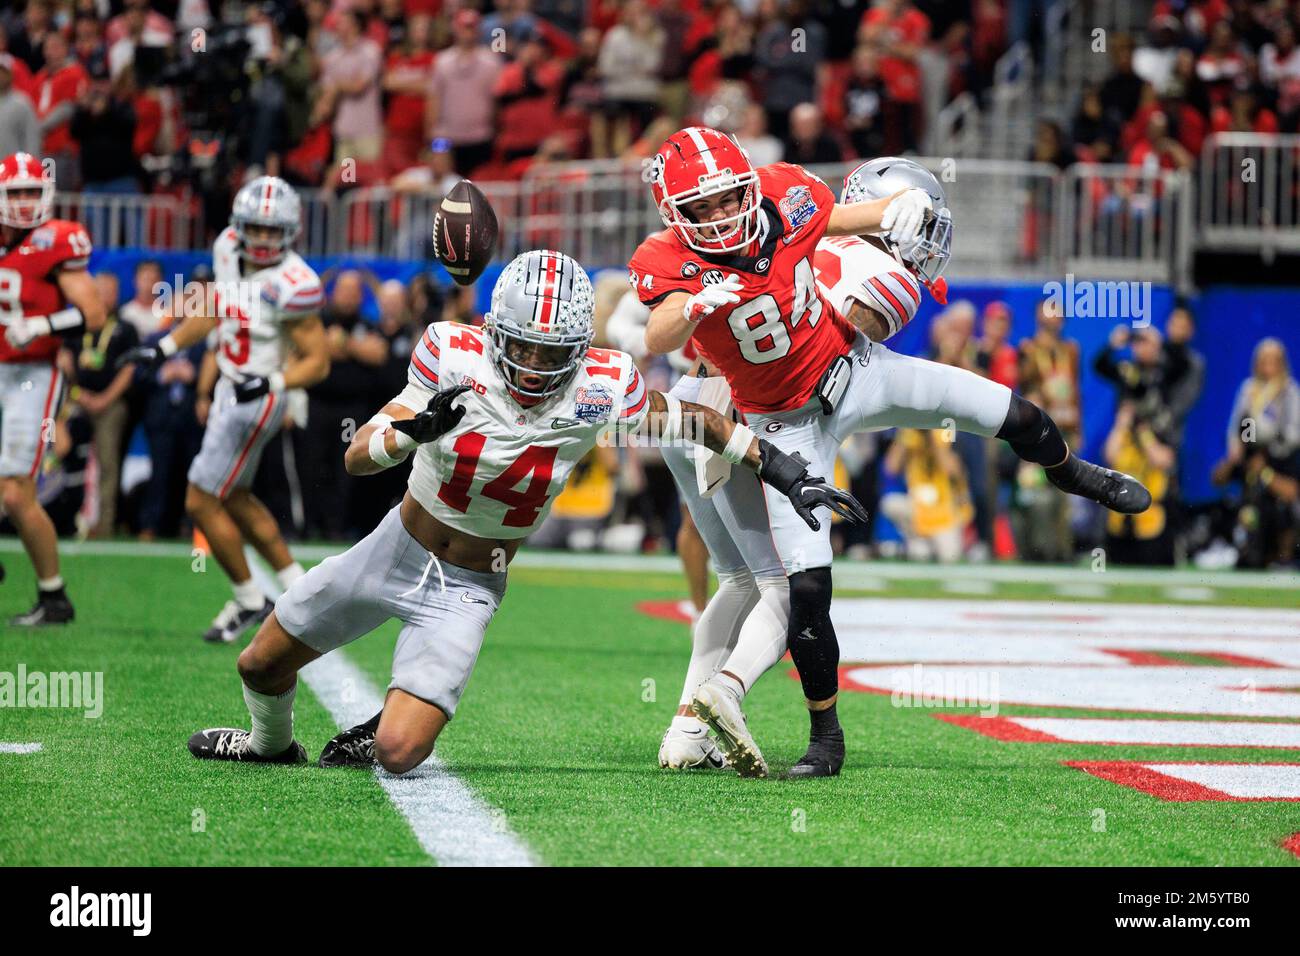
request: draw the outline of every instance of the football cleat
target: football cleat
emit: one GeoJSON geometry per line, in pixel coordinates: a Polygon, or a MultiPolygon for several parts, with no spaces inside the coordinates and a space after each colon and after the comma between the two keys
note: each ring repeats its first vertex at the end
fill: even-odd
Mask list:
{"type": "Polygon", "coordinates": [[[375,737],[380,717],[378,713],[368,721],[341,732],[329,741],[319,757],[318,765],[324,768],[345,766],[352,767],[372,767],[377,766],[374,751],[375,737]]]}
{"type": "Polygon", "coordinates": [[[1060,490],[1096,501],[1110,510],[1124,514],[1138,514],[1146,511],[1152,501],[1151,493],[1136,479],[1124,473],[1102,467],[1071,455],[1065,462],[1057,467],[1044,469],[1049,481],[1060,490]]]}
{"type": "Polygon", "coordinates": [[[308,762],[306,751],[295,739],[286,750],[276,755],[266,756],[257,753],[251,749],[251,731],[231,728],[214,728],[195,732],[188,741],[188,748],[192,755],[200,759],[279,764],[299,764],[308,762]]]}
{"type": "Polygon", "coordinates": [[[706,681],[697,690],[690,704],[694,713],[707,724],[717,737],[728,763],[741,777],[766,777],[768,773],[767,764],[748,730],[739,700],[733,692],[712,681],[706,681]]]}
{"type": "Polygon", "coordinates": [[[21,627],[37,627],[70,623],[75,619],[75,610],[65,594],[54,595],[40,594],[36,603],[30,611],[13,616],[9,621],[10,626],[21,627]]]}
{"type": "Polygon", "coordinates": [[[691,728],[681,727],[675,719],[664,734],[659,751],[659,763],[661,768],[675,770],[700,769],[725,769],[727,765],[725,757],[708,734],[708,729],[701,721],[693,720],[695,726],[691,728]]]}
{"type": "Polygon", "coordinates": [[[228,601],[203,636],[204,641],[215,643],[233,643],[251,627],[258,625],[270,614],[274,606],[270,601],[265,601],[261,608],[254,610],[245,608],[233,599],[228,601]]]}
{"type": "Polygon", "coordinates": [[[816,735],[811,740],[807,752],[789,770],[784,776],[788,779],[794,779],[836,776],[840,773],[845,757],[845,747],[843,734],[838,732],[833,735],[816,735]]]}

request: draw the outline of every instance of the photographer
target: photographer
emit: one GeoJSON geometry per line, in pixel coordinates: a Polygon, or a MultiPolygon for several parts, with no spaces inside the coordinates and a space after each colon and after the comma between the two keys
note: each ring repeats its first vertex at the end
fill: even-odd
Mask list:
{"type": "Polygon", "coordinates": [[[1174,534],[1166,504],[1174,483],[1175,452],[1159,439],[1149,423],[1141,418],[1132,400],[1122,401],[1104,448],[1104,461],[1108,466],[1137,477],[1151,491],[1153,503],[1146,511],[1138,515],[1125,515],[1115,512],[1106,513],[1106,551],[1110,560],[1117,563],[1170,566],[1174,565],[1174,534]]]}
{"type": "Polygon", "coordinates": [[[1238,566],[1258,568],[1277,563],[1285,565],[1294,560],[1300,496],[1300,386],[1291,375],[1287,353],[1281,341],[1267,337],[1256,346],[1252,361],[1252,374],[1239,388],[1229,422],[1226,457],[1214,468],[1213,481],[1220,486],[1237,479],[1242,482],[1242,499],[1235,539],[1239,552],[1238,566]]]}
{"type": "Polygon", "coordinates": [[[313,68],[311,55],[299,38],[282,32],[275,5],[267,3],[250,10],[247,23],[247,38],[249,49],[247,68],[250,84],[245,158],[250,166],[260,168],[270,175],[281,175],[281,156],[301,141],[306,132],[311,109],[311,83],[313,68]]]}
{"type": "Polygon", "coordinates": [[[1131,331],[1127,325],[1119,325],[1113,329],[1106,348],[1099,353],[1094,361],[1094,369],[1102,378],[1119,386],[1120,400],[1134,403],[1136,415],[1148,424],[1163,441],[1169,442],[1176,423],[1174,411],[1168,400],[1168,392],[1189,370],[1186,350],[1165,350],[1160,332],[1150,326],[1131,331]],[[1126,347],[1130,348],[1131,358],[1120,358],[1118,353],[1126,347]]]}

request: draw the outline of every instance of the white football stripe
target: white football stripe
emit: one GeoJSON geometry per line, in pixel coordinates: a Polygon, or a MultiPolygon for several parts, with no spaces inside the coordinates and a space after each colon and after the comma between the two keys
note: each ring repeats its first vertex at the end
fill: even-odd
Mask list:
{"type": "Polygon", "coordinates": [[[1234,764],[1143,764],[1149,769],[1165,775],[1201,785],[1237,798],[1272,799],[1300,799],[1300,765],[1234,764]]]}
{"type": "MultiPolygon", "coordinates": [[[[444,766],[437,757],[432,755],[419,767],[400,778],[376,769],[376,778],[393,803],[407,820],[421,845],[442,866],[535,866],[535,861],[525,845],[511,830],[501,812],[489,806],[444,766]]],[[[366,721],[383,707],[383,697],[360,669],[337,650],[315,661],[299,672],[314,694],[329,711],[341,729],[366,721]]]]}
{"type": "Polygon", "coordinates": [[[1288,724],[1257,722],[1217,721],[1087,719],[1009,717],[1009,721],[1026,728],[1044,733],[1068,742],[1097,743],[1227,746],[1245,746],[1300,749],[1300,723],[1288,724]]]}
{"type": "Polygon", "coordinates": [[[701,158],[705,165],[707,174],[713,174],[718,172],[718,168],[716,162],[711,155],[711,151],[701,134],[699,129],[695,127],[687,128],[688,134],[700,151],[701,158]]]}
{"type": "MultiPolygon", "coordinates": [[[[537,864],[523,842],[511,830],[503,813],[484,802],[434,755],[430,756],[423,764],[399,778],[377,768],[374,775],[395,806],[407,820],[422,847],[442,866],[532,866],[537,864]]],[[[300,675],[342,730],[363,722],[382,709],[385,697],[341,650],[323,656],[300,671],[300,675]]],[[[254,579],[272,600],[281,591],[276,580],[248,545],[244,548],[254,579]]]]}
{"type": "Polygon", "coordinates": [[[41,743],[26,743],[0,742],[0,753],[19,754],[28,754],[38,752],[43,749],[41,743]]]}

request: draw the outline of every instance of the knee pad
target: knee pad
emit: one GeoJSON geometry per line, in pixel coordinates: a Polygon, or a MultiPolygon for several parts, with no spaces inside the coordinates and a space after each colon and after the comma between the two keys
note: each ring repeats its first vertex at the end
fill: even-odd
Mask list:
{"type": "Polygon", "coordinates": [[[1063,462],[1068,455],[1068,448],[1055,422],[1037,406],[1018,395],[1013,394],[1006,418],[996,434],[998,438],[1006,440],[1021,459],[1044,466],[1054,466],[1063,462]]]}

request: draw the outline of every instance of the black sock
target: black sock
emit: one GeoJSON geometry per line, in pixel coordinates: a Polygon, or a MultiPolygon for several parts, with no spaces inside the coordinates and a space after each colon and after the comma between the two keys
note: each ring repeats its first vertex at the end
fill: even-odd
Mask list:
{"type": "Polygon", "coordinates": [[[38,584],[38,601],[46,601],[67,600],[64,586],[49,590],[41,589],[38,584]]]}
{"type": "Polygon", "coordinates": [[[788,627],[788,644],[792,659],[798,671],[806,700],[815,701],[827,700],[838,692],[839,647],[830,616],[831,591],[831,568],[819,567],[789,575],[790,615],[788,627]]]}
{"type": "Polygon", "coordinates": [[[1069,450],[1055,422],[1038,407],[1017,395],[1013,395],[1006,418],[995,436],[1006,441],[1021,459],[1047,467],[1059,465],[1068,457],[1069,450]]]}
{"type": "Polygon", "coordinates": [[[837,716],[836,705],[834,703],[825,709],[809,711],[811,728],[810,733],[812,737],[827,736],[838,736],[842,738],[843,732],[837,716]]]}

